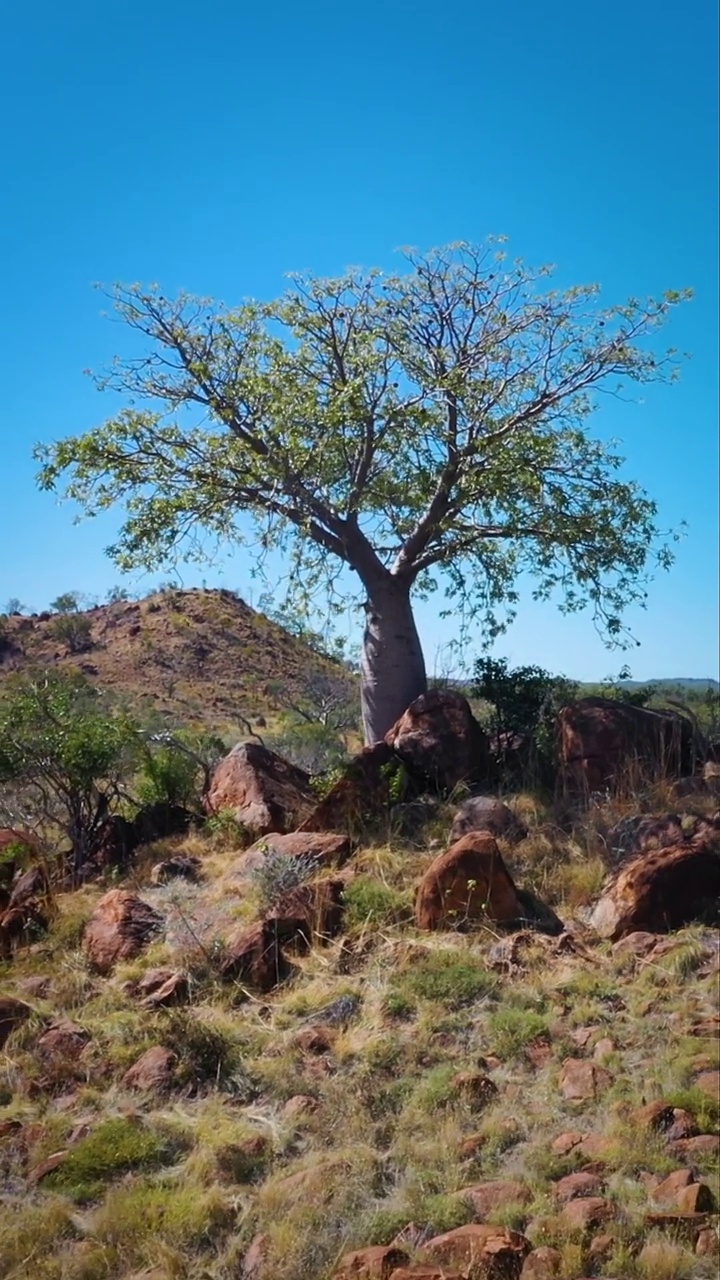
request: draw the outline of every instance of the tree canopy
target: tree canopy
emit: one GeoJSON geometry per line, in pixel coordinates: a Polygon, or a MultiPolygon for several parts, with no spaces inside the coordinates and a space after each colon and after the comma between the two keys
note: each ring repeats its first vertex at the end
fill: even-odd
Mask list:
{"type": "Polygon", "coordinates": [[[121,568],[148,568],[209,554],[207,538],[228,542],[258,538],[260,549],[279,548],[288,554],[303,592],[334,583],[342,563],[357,575],[366,604],[363,704],[366,738],[374,741],[424,686],[425,672],[409,597],[443,585],[449,606],[478,621],[491,640],[517,601],[517,575],[529,570],[539,599],[559,591],[562,609],[589,607],[608,640],[621,641],[623,611],[644,598],[651,555],[667,566],[671,553],[658,543],[657,506],[638,485],[620,476],[622,457],[588,430],[596,392],[612,396],[625,384],[672,380],[678,371],[675,352],[658,353],[648,341],[686,291],[602,308],[596,286],[551,289],[549,268],[531,270],[492,242],[479,246],[458,244],[423,255],[407,250],[403,275],[352,269],[336,280],[296,276],[280,299],[228,307],[183,294],[169,299],[157,287],[119,286],[111,291],[117,314],[142,340],[142,353],[116,362],[97,383],[126,397],[126,407],[96,429],[38,448],[40,487],[53,490],[66,474],[65,494],[92,515],[121,502],[127,515],[111,555],[121,568]],[[252,516],[252,535],[238,515],[252,516]]]}

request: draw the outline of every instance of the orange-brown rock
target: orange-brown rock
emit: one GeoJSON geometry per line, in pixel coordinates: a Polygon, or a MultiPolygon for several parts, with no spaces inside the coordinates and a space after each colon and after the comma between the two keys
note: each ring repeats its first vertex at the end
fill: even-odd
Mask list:
{"type": "Polygon", "coordinates": [[[602,1190],[602,1181],[599,1175],[584,1171],[580,1171],[570,1174],[558,1180],[553,1186],[554,1195],[562,1202],[567,1202],[576,1198],[593,1196],[602,1190]]]}
{"type": "Polygon", "coordinates": [[[150,1008],[164,1007],[185,1002],[189,993],[188,977],[185,973],[166,969],[154,969],[145,974],[138,984],[138,992],[142,997],[143,1007],[150,1008]]]}
{"type": "Polygon", "coordinates": [[[343,879],[321,879],[309,884],[302,885],[286,894],[265,916],[265,923],[274,929],[279,945],[294,945],[307,950],[315,941],[334,937],[340,931],[344,910],[343,894],[345,885],[343,879]]]}
{"type": "Polygon", "coordinates": [[[260,921],[253,925],[239,929],[227,942],[220,968],[223,977],[251,986],[261,992],[268,992],[285,979],[290,967],[282,952],[275,927],[266,921],[260,921]]]}
{"type": "Polygon", "coordinates": [[[323,798],[313,808],[298,827],[299,832],[347,832],[352,833],[387,809],[390,803],[390,793],[387,771],[387,766],[400,763],[391,747],[383,742],[364,749],[349,762],[342,775],[323,798]]]}
{"type": "Polygon", "coordinates": [[[215,768],[205,800],[205,807],[210,814],[229,810],[244,828],[261,835],[273,832],[280,833],[295,829],[314,803],[308,774],[258,743],[246,742],[237,745],[215,768]]]}
{"type": "Polygon", "coordinates": [[[410,1261],[407,1252],[394,1246],[372,1246],[346,1254],[340,1261],[339,1268],[335,1274],[334,1280],[389,1280],[392,1272],[410,1261]]]}
{"type": "Polygon", "coordinates": [[[477,1222],[483,1222],[492,1214],[507,1207],[526,1203],[530,1197],[530,1191],[525,1183],[514,1180],[494,1180],[464,1188],[455,1194],[456,1198],[462,1199],[471,1206],[477,1222]]]}
{"type": "Polygon", "coordinates": [[[482,1109],[495,1099],[499,1092],[497,1085],[485,1073],[473,1071],[459,1072],[450,1081],[451,1088],[465,1098],[473,1108],[482,1109]]]}
{"type": "Polygon", "coordinates": [[[610,882],[592,912],[590,923],[600,935],[614,940],[637,931],[666,932],[699,918],[715,908],[720,892],[720,837],[709,837],[650,852],[632,860],[610,882]]]}
{"type": "Polygon", "coordinates": [[[597,1228],[614,1216],[615,1212],[613,1204],[601,1197],[588,1196],[571,1199],[562,1208],[562,1218],[566,1225],[572,1229],[585,1231],[597,1228]]]}
{"type": "Polygon", "coordinates": [[[568,1058],[562,1064],[559,1081],[559,1087],[565,1098],[570,1101],[584,1101],[596,1097],[607,1088],[612,1081],[612,1077],[606,1070],[590,1060],[568,1058]]]}
{"type": "Polygon", "coordinates": [[[114,889],[106,893],[97,905],[85,930],[83,944],[91,966],[101,973],[107,974],[117,962],[135,958],[156,936],[163,928],[163,917],[137,895],[125,890],[114,889]]]}
{"type": "Polygon", "coordinates": [[[455,814],[449,838],[451,844],[473,831],[486,831],[496,837],[502,837],[509,841],[516,842],[522,840],[527,834],[527,829],[514,813],[503,801],[491,796],[471,796],[465,800],[455,814]]]}
{"type": "Polygon", "coordinates": [[[488,1280],[515,1280],[519,1277],[524,1259],[531,1249],[529,1241],[520,1233],[485,1224],[468,1224],[433,1238],[424,1247],[424,1251],[431,1260],[461,1268],[484,1267],[488,1280]]]}
{"type": "Polygon", "coordinates": [[[395,1269],[391,1274],[389,1280],[467,1280],[467,1272],[424,1264],[421,1263],[395,1269]]]}
{"type": "Polygon", "coordinates": [[[31,1007],[25,1003],[11,996],[0,996],[0,1049],[5,1044],[11,1033],[31,1015],[32,1011],[31,1007]]]}
{"type": "Polygon", "coordinates": [[[487,737],[473,716],[468,701],[454,690],[433,689],[415,699],[386,735],[385,741],[401,759],[413,776],[442,793],[447,793],[460,783],[477,784],[486,781],[489,775],[489,746],[487,737]]]}
{"type": "Polygon", "coordinates": [[[270,833],[254,843],[231,868],[231,874],[236,878],[248,874],[263,865],[268,854],[277,853],[307,861],[318,866],[340,866],[349,858],[352,851],[352,842],[347,834],[328,831],[307,831],[303,830],[282,834],[270,833]]]}
{"type": "Polygon", "coordinates": [[[91,1038],[89,1032],[79,1024],[67,1018],[60,1017],[52,1020],[37,1042],[37,1051],[41,1057],[76,1057],[82,1050],[91,1038]]]}
{"type": "Polygon", "coordinates": [[[674,713],[638,707],[611,699],[587,697],[563,709],[558,715],[557,724],[561,774],[566,788],[573,793],[586,796],[652,777],[675,776],[692,772],[693,754],[693,730],[689,720],[674,713]]]}
{"type": "Polygon", "coordinates": [[[487,833],[471,833],[458,841],[433,861],[420,882],[415,903],[416,924],[423,930],[461,927],[466,924],[481,922],[510,925],[522,918],[524,912],[513,881],[504,863],[495,839],[487,833]]]}
{"type": "Polygon", "coordinates": [[[556,1249],[549,1246],[541,1246],[532,1250],[525,1259],[519,1280],[553,1280],[561,1274],[562,1260],[562,1254],[556,1249]]]}
{"type": "Polygon", "coordinates": [[[167,1089],[172,1083],[177,1059],[174,1053],[159,1045],[150,1048],[125,1072],[122,1083],[126,1088],[144,1091],[154,1090],[159,1091],[167,1089]]]}

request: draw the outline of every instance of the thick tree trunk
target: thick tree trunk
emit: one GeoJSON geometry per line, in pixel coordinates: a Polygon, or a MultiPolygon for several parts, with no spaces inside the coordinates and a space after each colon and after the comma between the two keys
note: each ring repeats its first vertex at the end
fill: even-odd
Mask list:
{"type": "Polygon", "coordinates": [[[408,583],[388,574],[381,582],[369,587],[366,605],[366,619],[361,668],[362,681],[361,692],[363,727],[366,746],[380,741],[411,702],[427,690],[425,664],[410,601],[408,583]]]}

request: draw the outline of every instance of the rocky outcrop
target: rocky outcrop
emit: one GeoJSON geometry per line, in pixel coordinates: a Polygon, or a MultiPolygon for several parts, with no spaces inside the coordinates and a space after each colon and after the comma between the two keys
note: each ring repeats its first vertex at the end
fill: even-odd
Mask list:
{"type": "Polygon", "coordinates": [[[378,743],[361,751],[349,764],[328,792],[299,826],[299,832],[354,832],[376,819],[389,806],[391,799],[389,774],[398,761],[391,747],[384,743],[378,743]]]}
{"type": "Polygon", "coordinates": [[[386,735],[385,740],[410,772],[422,784],[445,795],[461,782],[474,787],[488,780],[490,767],[489,746],[487,736],[473,716],[468,701],[454,690],[432,689],[415,700],[386,735]]]}
{"type": "Polygon", "coordinates": [[[163,917],[137,895],[125,890],[111,890],[100,900],[85,930],[83,941],[84,948],[91,966],[101,973],[107,974],[117,962],[134,958],[150,943],[163,927],[163,917]]]}
{"type": "Polygon", "coordinates": [[[720,837],[712,835],[667,848],[660,848],[635,858],[620,870],[610,882],[594,908],[590,918],[591,925],[601,936],[616,940],[634,932],[661,933],[679,927],[693,920],[704,919],[716,911],[720,892],[720,837]]]}
{"type": "Polygon", "coordinates": [[[564,708],[558,715],[557,726],[561,779],[566,790],[580,796],[615,788],[649,778],[675,777],[692,772],[693,762],[693,729],[690,721],[676,713],[641,707],[609,699],[590,697],[564,708]]]}
{"type": "Polygon", "coordinates": [[[246,742],[237,745],[215,768],[205,800],[207,813],[232,812],[238,823],[257,835],[273,832],[281,833],[293,830],[308,813],[314,800],[308,774],[258,743],[246,742]]]}
{"type": "Polygon", "coordinates": [[[524,914],[514,883],[504,863],[495,839],[489,833],[477,832],[465,836],[436,858],[424,874],[417,892],[415,912],[417,926],[424,930],[459,928],[483,922],[506,925],[518,922],[524,914]]]}
{"type": "Polygon", "coordinates": [[[486,831],[496,837],[501,837],[511,842],[521,841],[528,833],[525,826],[505,803],[497,798],[486,796],[471,796],[463,803],[455,814],[449,838],[451,844],[473,831],[486,831]]]}
{"type": "Polygon", "coordinates": [[[486,1224],[468,1224],[433,1238],[424,1247],[423,1251],[430,1260],[466,1269],[474,1268],[490,1280],[516,1280],[520,1275],[524,1259],[531,1250],[530,1242],[521,1233],[486,1224]]]}

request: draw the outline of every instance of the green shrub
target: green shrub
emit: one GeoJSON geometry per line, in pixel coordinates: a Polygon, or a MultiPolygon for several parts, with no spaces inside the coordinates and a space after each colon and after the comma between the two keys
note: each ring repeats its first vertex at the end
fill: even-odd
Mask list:
{"type": "Polygon", "coordinates": [[[65,1191],[79,1202],[95,1199],[100,1195],[104,1184],[127,1172],[152,1169],[172,1159],[171,1145],[156,1134],[122,1117],[113,1117],[102,1122],[75,1146],[71,1148],[64,1163],[44,1180],[48,1188],[65,1191]]]}
{"type": "Polygon", "coordinates": [[[70,653],[82,653],[92,647],[92,626],[89,618],[83,614],[62,614],[53,620],[49,627],[50,633],[54,639],[66,645],[70,653]]]}
{"type": "Polygon", "coordinates": [[[241,1047],[235,1038],[226,1030],[205,1022],[189,1009],[169,1010],[163,1033],[163,1045],[177,1055],[176,1077],[180,1085],[209,1086],[231,1093],[242,1100],[249,1101],[256,1093],[242,1061],[241,1047]]]}
{"type": "Polygon", "coordinates": [[[268,910],[287,895],[307,882],[317,873],[320,864],[318,860],[310,857],[300,857],[268,847],[264,855],[262,863],[251,874],[250,878],[259,896],[261,909],[268,910]]]}
{"type": "Polygon", "coordinates": [[[492,1013],[488,1022],[488,1034],[493,1053],[503,1060],[509,1060],[520,1054],[525,1047],[548,1032],[549,1022],[545,1016],[529,1009],[508,1007],[499,1009],[492,1013]]]}
{"type": "Polygon", "coordinates": [[[376,926],[398,923],[411,915],[405,894],[384,884],[375,878],[359,876],[349,883],[344,893],[345,911],[345,924],[347,929],[358,928],[370,923],[376,926]]]}
{"type": "Polygon", "coordinates": [[[407,969],[394,976],[391,989],[405,998],[411,998],[439,1003],[449,1009],[455,1009],[480,998],[493,995],[498,985],[497,977],[485,967],[477,957],[465,952],[449,949],[434,949],[414,959],[407,969]]]}

